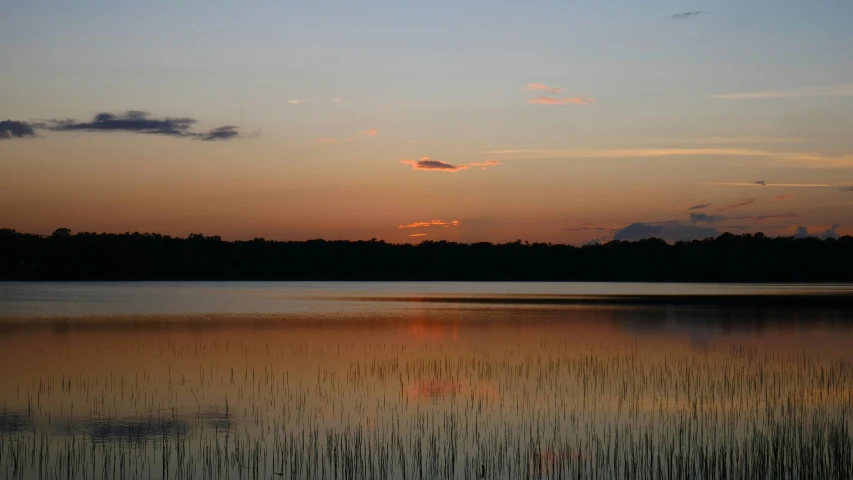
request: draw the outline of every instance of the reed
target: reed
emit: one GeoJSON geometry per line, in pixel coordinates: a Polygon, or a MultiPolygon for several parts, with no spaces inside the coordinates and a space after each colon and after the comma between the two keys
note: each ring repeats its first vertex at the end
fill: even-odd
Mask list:
{"type": "MultiPolygon", "coordinates": [[[[96,375],[82,372],[59,371],[2,392],[0,411],[0,477],[10,479],[244,479],[487,479],[853,478],[853,367],[844,360],[825,360],[800,353],[777,354],[738,347],[669,351],[639,350],[635,344],[590,345],[567,342],[524,345],[461,343],[284,344],[162,341],[124,346],[127,358],[146,359],[140,367],[96,375]]],[[[95,356],[97,351],[67,351],[62,355],[95,356]]]]}

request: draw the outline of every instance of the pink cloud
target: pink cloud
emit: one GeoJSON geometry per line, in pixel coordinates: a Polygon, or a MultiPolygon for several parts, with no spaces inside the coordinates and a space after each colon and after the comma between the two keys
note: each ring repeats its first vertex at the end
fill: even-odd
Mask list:
{"type": "Polygon", "coordinates": [[[503,163],[497,160],[487,160],[489,161],[477,162],[472,162],[471,161],[470,166],[476,166],[481,167],[482,170],[486,170],[487,168],[493,166],[502,165],[503,163]]]}
{"type": "Polygon", "coordinates": [[[435,226],[439,226],[447,228],[453,227],[459,225],[459,221],[455,220],[448,222],[441,220],[431,220],[427,222],[416,222],[405,225],[398,226],[399,229],[410,228],[418,228],[435,226]]]}
{"type": "Polygon", "coordinates": [[[428,235],[423,233],[419,233],[417,234],[411,234],[408,236],[413,237],[420,237],[428,235]]]}
{"type": "Polygon", "coordinates": [[[528,84],[527,87],[528,90],[541,90],[550,92],[555,93],[561,93],[563,90],[559,88],[548,87],[548,86],[540,84],[528,84]]]}
{"type": "Polygon", "coordinates": [[[377,135],[378,131],[374,128],[372,128],[367,130],[359,132],[359,135],[362,135],[370,137],[377,135]]]}
{"type": "Polygon", "coordinates": [[[320,143],[331,144],[338,143],[338,140],[334,139],[316,139],[316,142],[320,143]]]}
{"type": "Polygon", "coordinates": [[[542,97],[538,97],[540,98],[528,100],[527,103],[534,104],[559,105],[577,104],[578,105],[587,105],[596,102],[596,99],[587,97],[572,97],[562,98],[542,97]]]}
{"type": "Polygon", "coordinates": [[[461,170],[468,169],[469,167],[465,165],[457,166],[437,160],[433,160],[428,157],[422,157],[419,161],[411,160],[402,160],[401,163],[412,165],[413,169],[420,170],[427,170],[449,172],[457,172],[461,170]]]}

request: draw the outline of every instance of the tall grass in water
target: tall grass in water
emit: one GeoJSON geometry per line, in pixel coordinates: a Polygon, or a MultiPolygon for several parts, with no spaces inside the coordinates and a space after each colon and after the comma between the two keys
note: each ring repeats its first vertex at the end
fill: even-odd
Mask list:
{"type": "Polygon", "coordinates": [[[641,352],[632,345],[589,346],[565,343],[533,345],[420,344],[260,345],[154,342],[126,352],[168,365],[164,372],[145,369],[99,376],[65,372],[2,391],[0,411],[0,477],[10,479],[63,478],[345,479],[712,478],[853,478],[853,368],[845,361],[824,362],[801,354],[777,355],[735,347],[701,351],[641,352]],[[219,355],[225,350],[238,351],[240,360],[219,355]]]}

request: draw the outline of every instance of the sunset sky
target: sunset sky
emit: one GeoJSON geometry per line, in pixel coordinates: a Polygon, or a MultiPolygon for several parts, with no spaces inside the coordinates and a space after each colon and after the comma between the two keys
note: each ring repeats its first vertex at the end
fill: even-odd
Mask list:
{"type": "Polygon", "coordinates": [[[722,232],[828,236],[853,235],[853,2],[845,0],[591,1],[329,1],[103,0],[32,0],[5,2],[0,19],[0,228],[47,234],[62,226],[77,231],[200,233],[231,239],[383,239],[390,242],[523,240],[571,244],[653,236],[674,240],[712,236],[722,232]]]}

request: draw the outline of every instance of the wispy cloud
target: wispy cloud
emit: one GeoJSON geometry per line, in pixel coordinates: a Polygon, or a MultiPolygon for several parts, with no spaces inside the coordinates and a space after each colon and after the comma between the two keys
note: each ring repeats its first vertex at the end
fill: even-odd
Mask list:
{"type": "Polygon", "coordinates": [[[539,98],[528,100],[527,103],[534,104],[557,105],[561,105],[576,104],[585,106],[596,102],[596,99],[587,97],[552,98],[550,97],[539,97],[539,98]]]}
{"type": "Polygon", "coordinates": [[[785,194],[781,195],[773,197],[773,200],[783,200],[795,198],[795,196],[791,194],[785,194]]]}
{"type": "Polygon", "coordinates": [[[562,93],[563,90],[560,88],[549,87],[545,85],[539,84],[528,84],[526,89],[524,89],[528,91],[535,90],[547,91],[553,93],[562,93]]]}
{"type": "Polygon", "coordinates": [[[793,153],[791,154],[776,154],[777,157],[784,160],[806,163],[816,166],[829,167],[846,167],[853,166],[853,154],[849,154],[840,156],[827,156],[818,154],[802,153],[793,153]]]}
{"type": "Polygon", "coordinates": [[[746,149],[704,148],[655,148],[653,149],[536,149],[492,150],[480,152],[484,154],[508,156],[525,159],[593,158],[648,158],[672,156],[769,156],[773,154],[760,150],[746,149]]]}
{"type": "Polygon", "coordinates": [[[688,208],[687,210],[699,210],[704,209],[712,205],[711,203],[704,203],[706,204],[702,204],[694,205],[688,208]]]}
{"type": "Polygon", "coordinates": [[[416,228],[423,228],[437,226],[447,228],[459,226],[460,222],[457,220],[453,220],[448,222],[441,220],[431,220],[424,222],[416,222],[408,224],[398,226],[399,229],[416,228]]]}
{"type": "Polygon", "coordinates": [[[796,213],[784,213],[782,214],[767,215],[755,216],[747,216],[737,217],[737,219],[742,220],[748,220],[752,221],[756,223],[760,223],[763,221],[771,219],[779,219],[798,218],[800,215],[796,213]]]}
{"type": "Polygon", "coordinates": [[[724,99],[791,99],[836,96],[853,96],[853,84],[841,84],[843,85],[806,87],[793,89],[778,90],[738,93],[722,94],[714,95],[713,98],[724,99]]]}
{"type": "Polygon", "coordinates": [[[710,185],[728,186],[749,187],[768,187],[813,188],[819,188],[830,187],[833,185],[825,184],[797,184],[779,183],[777,184],[760,181],[758,182],[733,182],[711,183],[710,185]]]}
{"type": "Polygon", "coordinates": [[[717,211],[724,211],[742,207],[754,204],[756,203],[754,199],[748,199],[741,202],[736,203],[720,208],[717,209],[717,211]]]}
{"type": "Polygon", "coordinates": [[[503,165],[503,163],[497,160],[487,160],[489,161],[475,162],[471,162],[469,165],[473,167],[479,167],[483,170],[485,170],[489,167],[491,167],[499,165],[503,165]]]}
{"type": "Polygon", "coordinates": [[[679,20],[683,20],[691,18],[702,15],[708,14],[710,12],[700,11],[692,11],[688,12],[677,13],[673,15],[672,14],[672,18],[679,20]]]}
{"type": "Polygon", "coordinates": [[[365,130],[358,133],[358,135],[370,137],[376,136],[379,132],[374,128],[370,128],[372,129],[365,130]]]}
{"type": "Polygon", "coordinates": [[[325,139],[319,138],[315,140],[317,143],[332,144],[338,143],[338,140],[336,139],[325,139]]]}
{"type": "Polygon", "coordinates": [[[722,145],[727,144],[791,144],[804,143],[808,139],[801,138],[749,137],[711,137],[707,138],[685,139],[672,140],[668,140],[667,143],[678,144],[696,144],[713,145],[718,144],[722,145]]]}
{"type": "Polygon", "coordinates": [[[428,157],[423,157],[419,160],[402,160],[401,163],[412,165],[412,168],[418,170],[426,170],[448,172],[456,172],[470,168],[466,165],[457,166],[438,160],[433,160],[428,157]]]}
{"type": "Polygon", "coordinates": [[[718,156],[765,157],[779,160],[831,167],[853,166],[853,154],[834,157],[810,153],[799,153],[773,152],[757,149],[731,148],[634,148],[632,149],[523,149],[487,150],[479,153],[522,159],[565,159],[588,158],[649,158],[673,156],[718,156]]]}
{"type": "Polygon", "coordinates": [[[415,233],[417,234],[413,234],[407,235],[410,237],[420,237],[427,236],[427,234],[423,233],[415,233]]]}
{"type": "MultiPolygon", "coordinates": [[[[726,230],[726,231],[735,230],[755,229],[757,227],[754,225],[727,225],[723,227],[720,227],[726,230]]],[[[790,227],[786,225],[773,225],[761,224],[760,228],[764,231],[769,230],[787,229],[790,227]]]]}
{"type": "Polygon", "coordinates": [[[101,113],[97,115],[89,122],[78,122],[74,120],[53,120],[48,128],[55,131],[69,131],[110,132],[119,131],[168,136],[192,138],[208,141],[223,140],[229,140],[240,136],[236,126],[224,126],[205,132],[193,132],[189,129],[196,123],[195,119],[183,117],[152,118],[149,113],[141,111],[129,111],[123,114],[101,113]]]}
{"type": "Polygon", "coordinates": [[[288,100],[288,104],[297,104],[317,102],[326,102],[335,103],[344,101],[340,98],[319,99],[309,98],[305,98],[303,99],[296,99],[288,100]]]}
{"type": "Polygon", "coordinates": [[[618,227],[612,227],[600,226],[594,223],[590,222],[586,222],[581,224],[574,227],[569,227],[563,228],[560,230],[569,231],[589,231],[610,232],[618,231],[618,227]]]}
{"type": "Polygon", "coordinates": [[[5,140],[17,138],[37,137],[33,125],[27,122],[16,121],[12,120],[7,120],[3,121],[0,121],[0,140],[5,140]]]}

